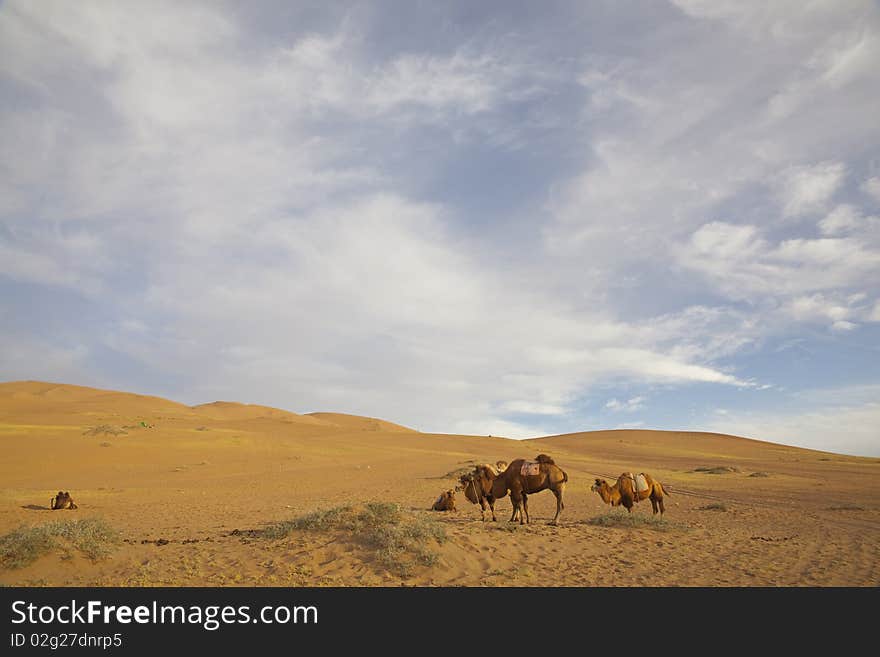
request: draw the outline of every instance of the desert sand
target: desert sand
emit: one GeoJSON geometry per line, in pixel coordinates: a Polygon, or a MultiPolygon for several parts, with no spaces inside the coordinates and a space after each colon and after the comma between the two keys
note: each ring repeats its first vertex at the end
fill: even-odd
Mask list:
{"type": "MultiPolygon", "coordinates": [[[[93,561],[75,551],[51,550],[24,568],[0,568],[0,584],[26,586],[722,586],[877,586],[880,582],[880,459],[839,455],[720,434],[634,430],[587,432],[517,441],[498,437],[422,433],[385,420],[322,412],[304,415],[262,406],[217,402],[192,407],[156,397],[45,382],[0,383],[0,534],[59,520],[100,518],[119,532],[120,540],[107,557],[93,561]],[[447,540],[429,546],[438,556],[432,565],[419,564],[404,576],[387,568],[343,531],[296,530],[276,541],[257,536],[262,527],[320,510],[374,501],[398,502],[407,514],[440,524],[447,540]],[[443,513],[428,511],[440,492],[457,484],[457,475],[477,463],[533,457],[548,453],[569,475],[560,527],[547,526],[555,511],[555,499],[549,490],[530,496],[531,525],[510,524],[510,497],[497,501],[498,522],[481,522],[479,508],[457,494],[457,512],[443,513]],[[666,513],[659,523],[601,526],[589,521],[609,514],[626,515],[625,509],[608,507],[590,488],[598,475],[612,481],[623,471],[647,472],[667,486],[666,513]],[[70,491],[79,509],[50,511],[49,500],[60,489],[70,491]]],[[[650,501],[635,506],[634,516],[651,518],[650,501]]]]}

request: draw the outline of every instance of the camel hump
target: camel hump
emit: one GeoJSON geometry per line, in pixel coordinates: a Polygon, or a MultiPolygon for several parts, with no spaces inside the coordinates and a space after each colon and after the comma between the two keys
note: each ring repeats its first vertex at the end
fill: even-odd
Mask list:
{"type": "Polygon", "coordinates": [[[555,464],[554,460],[548,455],[542,453],[536,456],[535,461],[541,464],[546,464],[548,465],[555,464]]]}
{"type": "Polygon", "coordinates": [[[540,474],[540,469],[541,463],[537,461],[523,461],[520,472],[521,476],[535,476],[540,474]]]}
{"type": "Polygon", "coordinates": [[[482,466],[481,467],[486,469],[493,477],[497,477],[499,473],[499,471],[495,468],[497,467],[487,463],[486,464],[482,464],[482,466]]]}

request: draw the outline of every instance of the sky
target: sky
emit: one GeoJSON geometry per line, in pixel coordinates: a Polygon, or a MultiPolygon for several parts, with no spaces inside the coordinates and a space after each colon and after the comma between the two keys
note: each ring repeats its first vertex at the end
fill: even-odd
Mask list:
{"type": "Polygon", "coordinates": [[[719,0],[524,2],[87,2],[5,0],[0,12],[0,380],[46,380],[157,395],[190,404],[226,399],[301,412],[332,411],[379,417],[429,432],[525,437],[614,428],[714,431],[845,454],[880,457],[880,4],[873,1],[756,2],[719,0]]]}

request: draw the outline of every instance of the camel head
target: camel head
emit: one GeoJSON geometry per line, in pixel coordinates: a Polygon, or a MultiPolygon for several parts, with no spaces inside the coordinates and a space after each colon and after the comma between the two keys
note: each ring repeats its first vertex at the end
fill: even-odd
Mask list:
{"type": "Polygon", "coordinates": [[[591,487],[591,491],[597,492],[604,487],[608,486],[607,482],[603,479],[596,478],[594,483],[591,487]]]}
{"type": "Polygon", "coordinates": [[[478,477],[473,473],[468,473],[460,477],[461,486],[460,487],[464,493],[467,500],[473,504],[477,504],[479,500],[480,483],[478,477]]]}

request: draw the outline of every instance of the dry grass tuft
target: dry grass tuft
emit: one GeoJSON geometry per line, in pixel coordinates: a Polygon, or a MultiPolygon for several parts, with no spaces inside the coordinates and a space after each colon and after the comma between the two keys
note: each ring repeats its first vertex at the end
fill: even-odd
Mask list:
{"type": "Polygon", "coordinates": [[[693,472],[708,474],[723,474],[734,473],[739,472],[739,469],[733,466],[714,466],[710,467],[699,467],[694,469],[693,472]]]}
{"type": "Polygon", "coordinates": [[[100,425],[91,428],[82,433],[83,436],[112,435],[112,436],[125,435],[129,432],[120,427],[113,425],[100,425]]]}
{"type": "Polygon", "coordinates": [[[260,536],[270,539],[281,539],[296,531],[340,532],[349,536],[352,541],[370,549],[379,564],[395,574],[404,577],[411,575],[416,565],[433,566],[438,560],[438,555],[429,549],[430,542],[443,543],[446,539],[445,530],[435,519],[405,510],[397,503],[370,502],[360,507],[344,506],[313,512],[297,518],[272,524],[261,530],[260,536]]]}
{"type": "Polygon", "coordinates": [[[71,556],[71,550],[77,550],[91,560],[95,561],[109,554],[113,547],[120,539],[118,533],[103,520],[98,518],[87,518],[78,520],[58,521],[36,526],[23,526],[0,537],[0,563],[4,568],[13,569],[26,566],[53,549],[59,548],[65,551],[66,556],[71,556]]]}

